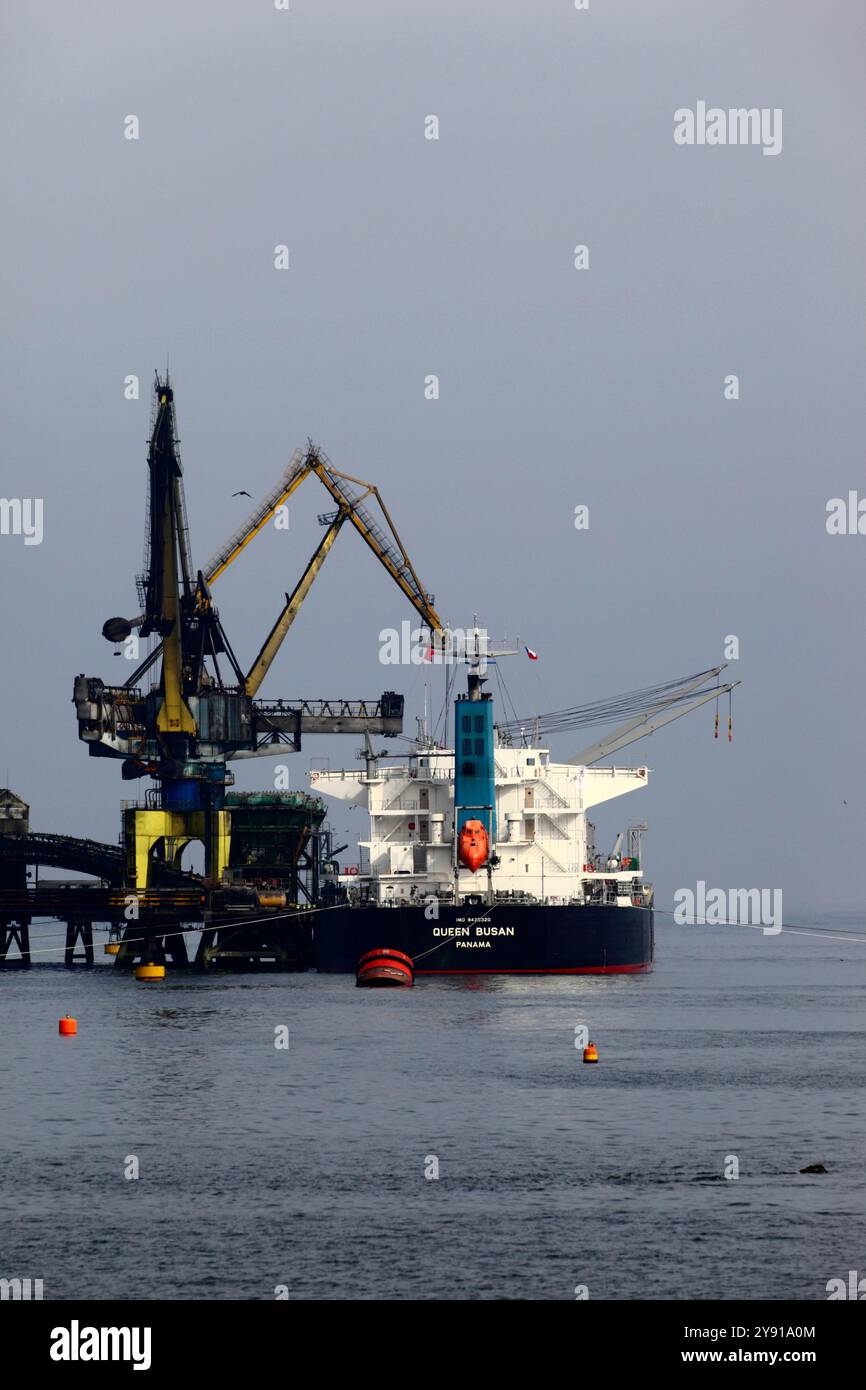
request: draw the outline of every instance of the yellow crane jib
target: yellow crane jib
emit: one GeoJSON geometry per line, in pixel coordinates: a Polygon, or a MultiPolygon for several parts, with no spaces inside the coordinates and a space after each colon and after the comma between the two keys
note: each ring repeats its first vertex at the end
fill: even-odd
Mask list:
{"type": "Polygon", "coordinates": [[[274,516],[309,473],[310,467],[307,455],[300,449],[295,452],[280,479],[246,519],[212,557],[203,572],[207,582],[211,584],[219,577],[274,516]]]}
{"type": "Polygon", "coordinates": [[[188,689],[197,690],[200,674],[192,654],[183,652],[185,619],[167,621],[163,590],[178,593],[178,579],[183,584],[184,612],[191,611],[219,626],[209,589],[286,502],[308,475],[315,474],[337,504],[336,525],[324,538],[245,677],[229,653],[240,686],[250,698],[258,690],[344,521],[349,520],[430,629],[433,646],[446,635],[446,630],[433,605],[433,596],[424,590],[377,486],[335,469],[325,454],[310,440],[305,450],[297,449],[276,484],[218,550],[193,583],[179,460],[174,451],[171,394],[160,398],[151,451],[151,461],[164,423],[170,445],[172,481],[165,508],[173,508],[172,525],[167,525],[167,511],[154,527],[154,510],[151,504],[151,535],[175,532],[182,570],[178,575],[176,556],[168,553],[152,583],[159,585],[159,593],[148,594],[148,611],[131,620],[112,618],[104,625],[103,635],[112,642],[122,641],[136,627],[143,636],[157,630],[162,640],[125,684],[133,687],[157,659],[164,655],[165,710],[161,711],[158,726],[161,731],[191,733],[195,721],[181,695],[188,689]],[[167,631],[173,634],[171,643],[164,642],[167,631]],[[164,646],[174,646],[175,650],[163,653],[164,646]],[[381,516],[374,514],[373,503],[378,506],[381,516]]]}
{"type": "Polygon", "coordinates": [[[310,441],[306,450],[296,450],[279,480],[245,520],[211,558],[203,573],[208,586],[222,575],[242,551],[263,529],[305,479],[312,474],[318,477],[339,507],[333,529],[327,533],[268,636],[246,678],[245,691],[254,696],[271,665],[344,521],[349,520],[434,634],[444,633],[445,629],[432,603],[432,598],[423,588],[376,485],[336,470],[323,452],[310,441]],[[366,504],[368,499],[375,501],[381,512],[381,522],[366,504]]]}
{"type": "Polygon", "coordinates": [[[311,558],[302,577],[291,594],[287,594],[285,605],[262,646],[245,680],[246,694],[251,697],[255,696],[326,558],[348,514],[346,509],[342,507],[330,524],[320,544],[311,558]]]}
{"type": "Polygon", "coordinates": [[[312,447],[308,452],[309,465],[337,503],[346,508],[349,518],[361,536],[433,632],[442,632],[444,627],[432,604],[432,596],[425,592],[376,485],[336,470],[324,454],[312,447]],[[374,498],[391,533],[391,540],[365,503],[367,498],[374,498]]]}

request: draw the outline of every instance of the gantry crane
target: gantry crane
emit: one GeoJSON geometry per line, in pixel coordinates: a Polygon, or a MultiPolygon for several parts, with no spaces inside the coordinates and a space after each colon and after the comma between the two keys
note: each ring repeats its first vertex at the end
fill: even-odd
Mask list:
{"type": "Polygon", "coordinates": [[[152,845],[162,838],[204,839],[210,876],[218,880],[227,852],[229,828],[223,805],[225,786],[234,781],[226,761],[275,753],[287,744],[298,750],[303,733],[375,733],[394,736],[402,730],[403,696],[387,691],[377,700],[285,700],[262,702],[255,697],[343,525],[350,521],[433,634],[445,632],[430,595],[424,590],[376,486],[337,470],[312,442],[295,453],[278,482],[203,570],[193,571],[176,426],[174,392],[167,375],[155,380],[153,417],[148,453],[149,488],[146,573],[138,580],[142,611],[135,619],[109,618],[102,634],[114,644],[136,635],[160,639],[121,687],[82,674],[76,678],[73,695],[81,738],[92,755],[123,759],[123,778],[154,777],[160,785],[146,808],[132,808],[135,869],[139,883],[152,845]],[[328,528],[297,585],[289,595],[248,671],[241,669],[212,599],[212,587],[307,477],[317,476],[337,507],[319,519],[328,528]],[[160,659],[159,679],[145,693],[139,682],[160,659]],[[382,520],[371,509],[378,504],[382,520]]]}

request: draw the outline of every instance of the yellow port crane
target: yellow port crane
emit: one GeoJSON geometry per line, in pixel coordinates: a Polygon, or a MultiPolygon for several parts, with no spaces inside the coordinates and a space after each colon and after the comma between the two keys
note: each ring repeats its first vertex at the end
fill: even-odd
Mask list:
{"type": "Polygon", "coordinates": [[[433,633],[443,633],[444,627],[433,606],[432,595],[425,592],[376,485],[337,470],[320,449],[309,440],[306,451],[296,450],[283,475],[246,520],[214,555],[202,573],[208,586],[215,582],[277,513],[306,478],[312,475],[318,477],[338,506],[334,515],[321,518],[329,528],[267,637],[245,679],[245,690],[251,697],[256,694],[346,519],[352,524],[433,633]],[[369,498],[375,501],[390,532],[390,539],[366,503],[369,498]]]}
{"type": "Polygon", "coordinates": [[[211,765],[209,777],[219,781],[217,765],[228,759],[263,755],[289,740],[299,749],[301,733],[360,732],[395,734],[402,728],[402,697],[387,691],[379,701],[280,701],[263,706],[254,699],[340,531],[347,521],[355,528],[436,638],[445,632],[430,595],[423,587],[376,485],[338,470],[312,441],[295,452],[276,484],[201,570],[192,569],[176,426],[174,392],[168,380],[157,377],[148,461],[149,479],[146,574],[138,582],[144,609],[135,619],[111,618],[103,625],[103,635],[114,644],[126,640],[136,629],[140,636],[158,635],[159,641],[122,686],[109,685],[95,677],[77,677],[74,698],[81,737],[92,755],[124,758],[124,777],[155,775],[167,783],[203,778],[202,761],[211,765]],[[239,664],[213,604],[212,587],[308,477],[317,476],[337,508],[318,519],[328,528],[246,673],[239,664]],[[162,658],[158,684],[145,694],[138,686],[143,676],[162,658]],[[224,680],[219,662],[224,656],[233,670],[224,680]]]}
{"type": "Polygon", "coordinates": [[[235,780],[225,767],[228,760],[277,754],[288,744],[298,751],[303,734],[360,733],[393,736],[402,731],[403,696],[387,690],[376,700],[282,700],[263,703],[255,697],[339,532],[348,521],[356,529],[435,636],[445,632],[429,595],[422,586],[376,486],[337,470],[312,442],[294,454],[280,479],[203,570],[194,571],[191,560],[175,416],[174,393],[167,377],[157,377],[148,458],[149,486],[146,574],[138,582],[143,611],[134,619],[111,618],[102,633],[113,644],[127,640],[133,632],[160,639],[124,684],[114,685],[86,675],[76,676],[73,694],[79,733],[92,756],[123,758],[123,778],[156,777],[159,793],[148,792],[145,805],[124,808],[124,838],[131,882],[148,884],[152,854],[172,857],[190,838],[204,840],[207,876],[217,883],[227,862],[231,830],[224,789],[235,780]],[[326,488],[337,510],[319,519],[328,529],[246,673],[238,662],[212,600],[211,588],[306,478],[314,474],[326,488]],[[161,657],[159,679],[146,691],[138,683],[161,657]],[[220,668],[222,657],[231,665],[231,675],[220,668]]]}

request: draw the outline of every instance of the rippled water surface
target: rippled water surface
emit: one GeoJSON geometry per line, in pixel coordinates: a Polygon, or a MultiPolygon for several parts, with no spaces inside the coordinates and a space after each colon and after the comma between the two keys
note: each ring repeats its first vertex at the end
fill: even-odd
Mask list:
{"type": "Polygon", "coordinates": [[[170,975],[163,985],[140,985],[104,964],[90,970],[47,965],[0,974],[0,1277],[43,1278],[45,1297],[273,1298],[277,1284],[301,1298],[572,1298],[579,1283],[595,1298],[824,1298],[827,1279],[866,1268],[866,1115],[864,1109],[866,927],[860,918],[836,915],[773,938],[748,929],[657,926],[657,967],[648,977],[421,979],[412,991],[360,992],[351,977],[170,975]],[[585,1023],[600,1050],[599,1066],[584,1066],[575,1047],[575,1026],[585,1023]],[[67,1011],[79,1019],[76,1039],[57,1037],[57,1020],[67,1011]],[[288,1051],[273,1045],[280,1024],[291,1030],[288,1051]],[[739,1180],[723,1178],[728,1155],[739,1160],[739,1180]],[[797,1170],[818,1160],[827,1176],[802,1176],[797,1170]],[[129,1155],[139,1159],[139,1180],[123,1176],[129,1155]],[[424,1178],[436,1156],[439,1180],[424,1178]]]}

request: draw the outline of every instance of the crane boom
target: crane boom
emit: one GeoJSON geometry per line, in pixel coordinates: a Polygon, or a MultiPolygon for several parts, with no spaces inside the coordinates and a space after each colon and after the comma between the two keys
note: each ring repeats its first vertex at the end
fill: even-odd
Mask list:
{"type": "Polygon", "coordinates": [[[310,473],[315,473],[337,504],[347,515],[359,533],[432,631],[444,631],[443,625],[432,604],[432,598],[424,590],[378,489],[375,485],[337,470],[318,447],[309,441],[306,451],[296,450],[283,475],[246,520],[215,553],[203,572],[206,582],[211,585],[228,567],[263,528],[310,473]],[[372,497],[379,506],[391,539],[364,502],[372,497]]]}
{"type": "MultiPolygon", "coordinates": [[[[191,566],[179,460],[170,488],[167,514],[180,551],[185,608],[194,602],[200,611],[204,594],[271,519],[307,476],[315,474],[339,507],[330,528],[269,633],[243,683],[244,692],[251,698],[258,690],[345,520],[352,524],[434,634],[444,632],[444,626],[433,606],[433,597],[424,590],[377,486],[337,470],[311,440],[305,450],[296,450],[280,478],[241,525],[215,553],[201,574],[195,597],[191,593],[191,566]],[[377,504],[382,515],[379,519],[367,504],[369,499],[377,504]]],[[[175,621],[171,642],[165,637],[172,625],[152,621],[150,599],[147,611],[133,619],[112,618],[102,627],[107,640],[120,641],[137,627],[143,636],[156,629],[163,636],[159,647],[144,660],[125,684],[132,688],[162,654],[167,681],[173,691],[179,685],[182,662],[178,625],[175,621]]],[[[179,587],[174,548],[170,558],[166,552],[165,564],[175,562],[174,591],[179,587]]],[[[174,722],[179,713],[172,697],[172,729],[184,724],[182,709],[180,725],[174,722]]]]}
{"type": "MultiPolygon", "coordinates": [[[[705,703],[728,693],[741,683],[735,681],[703,691],[695,692],[691,697],[683,700],[681,695],[674,700],[662,702],[644,714],[620,726],[567,761],[571,765],[590,766],[609,754],[620,750],[698,708],[705,703]]],[[[720,666],[714,670],[713,674],[725,668],[720,666]]]]}
{"type": "Polygon", "coordinates": [[[228,539],[211,558],[203,573],[208,584],[212,584],[234,560],[251,540],[259,533],[309,473],[308,456],[299,448],[293,455],[282,476],[245,521],[228,539]]]}
{"type": "Polygon", "coordinates": [[[435,632],[443,632],[444,626],[432,604],[432,595],[426,593],[423,588],[378,489],[375,485],[336,470],[323,453],[311,445],[308,456],[311,467],[339,506],[344,507],[352,524],[400,588],[426,624],[435,632]],[[388,539],[383,529],[364,502],[369,497],[375,498],[394,542],[388,539]]]}
{"type": "Polygon", "coordinates": [[[259,652],[245,679],[245,689],[248,696],[255,696],[312,585],[346,518],[347,512],[342,508],[331,524],[291,595],[286,594],[286,603],[259,652]]]}

